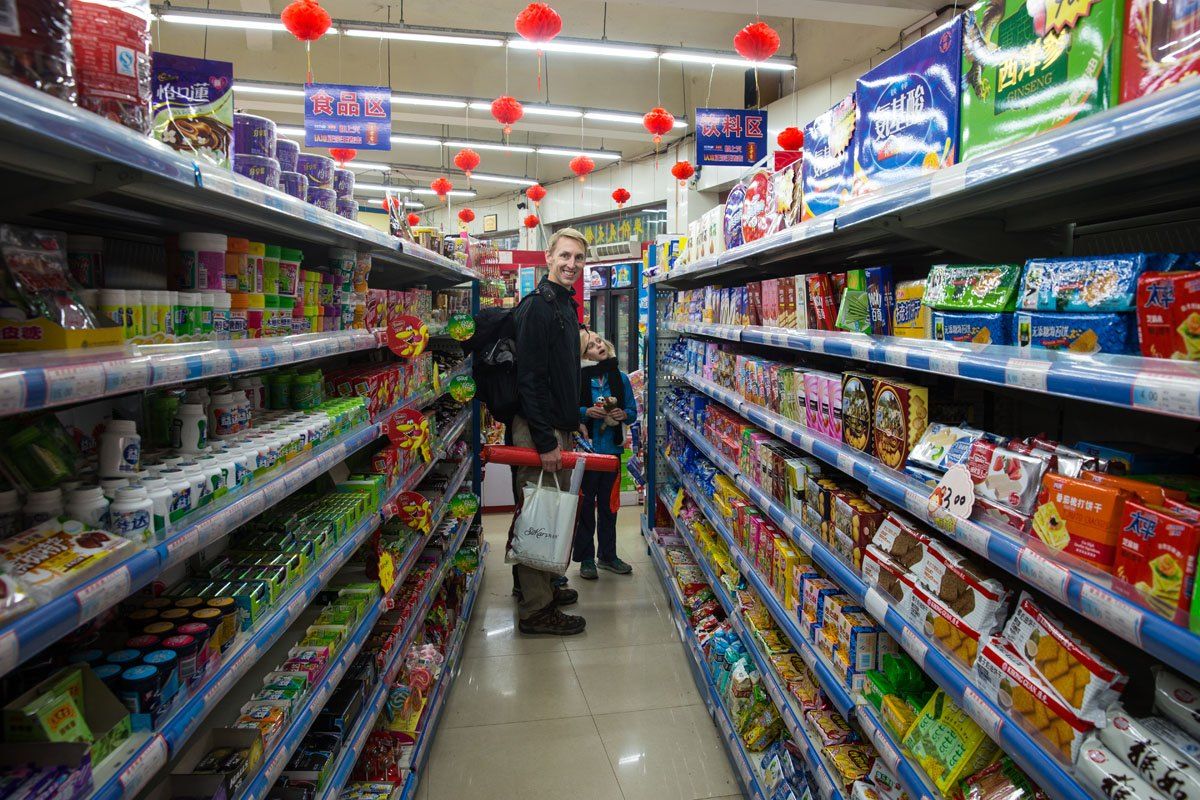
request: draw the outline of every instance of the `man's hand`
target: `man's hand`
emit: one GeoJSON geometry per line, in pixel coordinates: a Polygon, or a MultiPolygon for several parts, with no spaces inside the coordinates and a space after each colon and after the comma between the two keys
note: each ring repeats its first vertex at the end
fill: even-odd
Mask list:
{"type": "Polygon", "coordinates": [[[560,447],[556,447],[554,450],[540,454],[542,469],[549,472],[555,472],[562,468],[562,452],[560,447]]]}
{"type": "Polygon", "coordinates": [[[585,415],[593,419],[601,419],[606,418],[607,414],[602,407],[596,406],[595,405],[588,408],[585,415]]]}
{"type": "Polygon", "coordinates": [[[627,418],[626,412],[622,408],[617,408],[607,412],[607,417],[615,423],[621,422],[627,418]]]}

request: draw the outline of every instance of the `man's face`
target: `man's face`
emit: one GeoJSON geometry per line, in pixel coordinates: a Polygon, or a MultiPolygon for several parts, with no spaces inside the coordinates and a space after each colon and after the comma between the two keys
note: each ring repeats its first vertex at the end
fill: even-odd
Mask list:
{"type": "Polygon", "coordinates": [[[547,253],[548,269],[548,279],[566,288],[572,288],[582,274],[585,263],[586,251],[579,241],[563,236],[555,243],[553,251],[547,253]]]}

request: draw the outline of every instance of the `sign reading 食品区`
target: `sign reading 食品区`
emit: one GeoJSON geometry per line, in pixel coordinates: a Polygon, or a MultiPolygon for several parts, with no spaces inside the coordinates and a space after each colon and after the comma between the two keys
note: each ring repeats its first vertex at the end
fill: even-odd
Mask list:
{"type": "Polygon", "coordinates": [[[697,108],[695,120],[697,163],[702,166],[752,166],[768,153],[767,134],[767,111],[760,110],[697,108]]]}
{"type": "Polygon", "coordinates": [[[305,85],[305,147],[346,148],[373,150],[390,150],[391,116],[391,97],[389,87],[377,87],[310,83],[305,85]]]}

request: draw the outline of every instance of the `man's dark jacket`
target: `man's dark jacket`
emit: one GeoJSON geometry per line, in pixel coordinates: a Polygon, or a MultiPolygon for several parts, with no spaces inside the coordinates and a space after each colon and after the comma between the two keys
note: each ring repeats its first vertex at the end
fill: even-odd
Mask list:
{"type": "Polygon", "coordinates": [[[559,445],[554,431],[575,431],[578,427],[578,405],[581,359],[576,305],[573,290],[543,278],[536,290],[536,296],[519,305],[514,314],[517,356],[517,389],[522,416],[528,421],[533,441],[539,454],[549,452],[559,445]]]}

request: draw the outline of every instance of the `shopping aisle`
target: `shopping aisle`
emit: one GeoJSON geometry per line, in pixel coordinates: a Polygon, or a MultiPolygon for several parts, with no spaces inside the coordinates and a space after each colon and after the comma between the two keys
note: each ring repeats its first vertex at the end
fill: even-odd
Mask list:
{"type": "Polygon", "coordinates": [[[581,592],[579,605],[565,610],[586,616],[588,631],[576,637],[524,637],[515,632],[515,604],[511,596],[511,568],[502,562],[509,515],[484,516],[484,532],[491,545],[481,598],[472,618],[463,664],[418,791],[419,800],[540,798],[690,800],[742,797],[725,750],[696,689],[664,595],[638,529],[639,509],[625,508],[619,518],[618,553],[635,568],[631,577],[602,572],[597,582],[579,580],[573,565],[570,584],[581,592]]]}

